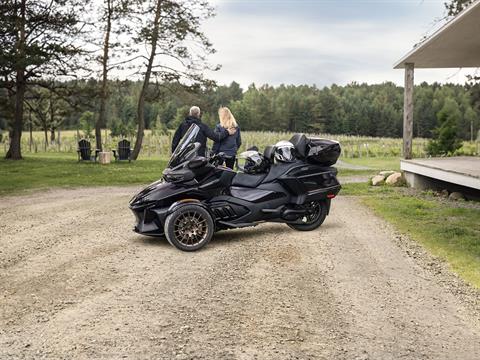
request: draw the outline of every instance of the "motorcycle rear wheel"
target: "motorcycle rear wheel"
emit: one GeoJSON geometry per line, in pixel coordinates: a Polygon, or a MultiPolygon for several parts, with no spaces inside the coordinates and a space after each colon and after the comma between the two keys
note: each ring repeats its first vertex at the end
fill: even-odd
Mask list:
{"type": "Polygon", "coordinates": [[[315,201],[308,204],[310,214],[306,215],[301,219],[302,223],[292,223],[286,224],[291,228],[298,231],[310,231],[314,230],[320,226],[321,226],[325,219],[327,215],[328,211],[328,207],[325,201],[315,201]]]}
{"type": "Polygon", "coordinates": [[[214,225],[213,220],[208,211],[202,207],[197,205],[185,205],[176,210],[167,217],[164,228],[166,237],[170,244],[183,251],[193,251],[198,250],[206,245],[212,238],[214,231],[214,225]]]}

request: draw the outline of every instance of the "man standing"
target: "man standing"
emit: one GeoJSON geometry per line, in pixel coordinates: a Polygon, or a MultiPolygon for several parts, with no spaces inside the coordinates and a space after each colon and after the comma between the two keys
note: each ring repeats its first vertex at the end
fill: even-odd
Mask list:
{"type": "Polygon", "coordinates": [[[235,134],[235,129],[226,129],[222,128],[218,131],[214,131],[207,126],[206,124],[202,123],[200,118],[201,114],[200,108],[197,106],[192,106],[190,109],[189,114],[176,131],[173,138],[172,143],[172,152],[174,151],[181,139],[193,123],[195,124],[201,129],[197,136],[196,141],[200,143],[200,147],[197,153],[201,156],[205,156],[206,152],[206,143],[208,138],[214,141],[219,142],[228,136],[235,134]]]}

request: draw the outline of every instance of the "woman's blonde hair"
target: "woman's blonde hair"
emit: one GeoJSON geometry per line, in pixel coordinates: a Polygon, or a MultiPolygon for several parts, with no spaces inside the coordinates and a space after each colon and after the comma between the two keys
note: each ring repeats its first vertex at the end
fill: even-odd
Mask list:
{"type": "Polygon", "coordinates": [[[218,111],[220,123],[221,126],[226,129],[231,128],[235,128],[238,126],[236,121],[233,115],[229,109],[230,108],[224,107],[220,107],[218,111]]]}

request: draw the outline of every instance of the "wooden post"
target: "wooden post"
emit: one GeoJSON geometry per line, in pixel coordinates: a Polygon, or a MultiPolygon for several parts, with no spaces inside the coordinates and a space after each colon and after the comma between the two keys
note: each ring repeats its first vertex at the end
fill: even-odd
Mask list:
{"type": "Polygon", "coordinates": [[[414,63],[405,63],[405,77],[404,100],[404,111],[403,134],[403,157],[406,159],[411,159],[412,157],[413,124],[413,101],[414,79],[414,63]]]}

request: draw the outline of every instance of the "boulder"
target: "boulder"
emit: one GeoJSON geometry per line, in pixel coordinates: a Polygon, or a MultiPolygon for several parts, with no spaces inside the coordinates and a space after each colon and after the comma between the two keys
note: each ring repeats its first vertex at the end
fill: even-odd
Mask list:
{"type": "Polygon", "coordinates": [[[380,170],[379,175],[381,175],[385,177],[387,177],[393,174],[394,172],[395,174],[395,171],[391,171],[390,170],[386,171],[381,171],[380,170]]]}
{"type": "Polygon", "coordinates": [[[444,198],[448,198],[449,197],[449,193],[448,190],[444,189],[439,193],[440,196],[444,198]]]}
{"type": "Polygon", "coordinates": [[[394,173],[388,176],[386,180],[385,179],[386,184],[394,186],[400,186],[404,184],[404,180],[402,174],[399,172],[394,172],[394,173]]]}
{"type": "Polygon", "coordinates": [[[461,200],[465,200],[465,198],[463,194],[459,192],[452,192],[448,197],[449,200],[454,200],[452,201],[461,200]]]}
{"type": "Polygon", "coordinates": [[[378,186],[383,184],[385,180],[385,177],[382,175],[375,175],[371,180],[371,184],[374,186],[378,186]]]}

